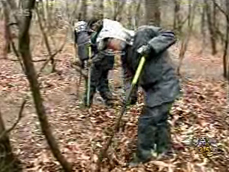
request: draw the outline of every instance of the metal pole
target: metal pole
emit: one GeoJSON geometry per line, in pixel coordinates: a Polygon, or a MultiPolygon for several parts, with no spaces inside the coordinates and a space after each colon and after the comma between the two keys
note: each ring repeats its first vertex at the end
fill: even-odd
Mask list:
{"type": "Polygon", "coordinates": [[[107,140],[107,144],[104,147],[100,153],[97,163],[97,172],[100,168],[100,166],[105,154],[106,154],[107,151],[111,143],[116,131],[118,131],[119,127],[122,117],[124,114],[126,110],[126,107],[129,101],[130,96],[132,93],[133,89],[136,85],[136,83],[137,83],[142,70],[145,63],[145,57],[143,56],[140,61],[138,67],[131,84],[131,87],[126,97],[126,101],[125,101],[120,113],[120,114],[115,125],[113,129],[113,131],[108,141],[107,140]]]}
{"type": "MultiPolygon", "coordinates": [[[[87,106],[91,105],[90,104],[90,92],[91,78],[91,64],[89,64],[88,69],[88,75],[87,90],[87,106]]],[[[89,44],[88,48],[89,56],[89,62],[91,59],[91,47],[89,44]]]]}

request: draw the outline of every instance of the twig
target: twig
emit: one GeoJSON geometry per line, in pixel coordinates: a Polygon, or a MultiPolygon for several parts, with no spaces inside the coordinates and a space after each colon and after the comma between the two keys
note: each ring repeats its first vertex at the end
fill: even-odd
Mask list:
{"type": "MultiPolygon", "coordinates": [[[[110,137],[107,142],[106,145],[105,144],[102,150],[101,150],[96,164],[97,164],[96,172],[100,172],[101,164],[103,159],[106,155],[108,149],[112,142],[113,137],[114,137],[116,132],[118,131],[122,117],[124,114],[126,110],[127,109],[126,104],[124,104],[116,122],[110,137]]],[[[131,90],[129,95],[131,94],[132,90],[131,90]]],[[[130,88],[133,89],[133,88],[134,87],[130,88]]]]}
{"type": "Polygon", "coordinates": [[[66,40],[65,38],[65,41],[59,49],[60,50],[58,50],[53,54],[49,57],[40,69],[40,71],[38,73],[38,77],[39,77],[41,73],[46,66],[52,58],[54,58],[58,53],[62,51],[66,43],[67,38],[66,40]]]}
{"type": "Polygon", "coordinates": [[[84,73],[81,67],[76,63],[72,64],[71,63],[71,67],[73,67],[79,74],[83,76],[86,81],[88,77],[86,73],[84,73]]]}
{"type": "MultiPolygon", "coordinates": [[[[46,59],[40,59],[36,60],[32,60],[32,62],[46,62],[48,60],[46,59]]],[[[9,58],[6,60],[13,61],[20,61],[17,59],[13,59],[9,58]]],[[[56,61],[62,61],[58,59],[57,59],[56,61]]],[[[48,58],[48,55],[47,56],[48,58]]]]}
{"type": "Polygon", "coordinates": [[[217,8],[223,13],[226,18],[226,19],[229,23],[229,17],[226,12],[226,11],[223,10],[218,3],[214,0],[212,0],[212,1],[217,8]]]}
{"type": "Polygon", "coordinates": [[[46,63],[47,59],[41,59],[39,60],[32,60],[32,62],[44,62],[45,61],[46,63]]]}
{"type": "Polygon", "coordinates": [[[7,135],[16,127],[20,120],[21,120],[23,111],[26,103],[27,102],[27,98],[25,99],[24,99],[21,105],[17,120],[16,121],[10,129],[9,127],[9,129],[4,131],[0,136],[0,140],[2,140],[3,139],[5,135],[7,135]]]}
{"type": "Polygon", "coordinates": [[[39,26],[43,36],[44,40],[48,53],[50,57],[49,62],[51,59],[51,63],[53,67],[52,68],[52,72],[56,71],[55,70],[55,66],[54,57],[51,51],[51,49],[48,38],[45,32],[44,28],[42,24],[41,18],[38,10],[36,6],[35,8],[36,12],[37,13],[39,26]]]}
{"type": "Polygon", "coordinates": [[[25,71],[22,61],[20,58],[19,52],[17,50],[14,42],[13,39],[11,31],[11,28],[10,27],[15,25],[18,26],[19,26],[17,22],[15,23],[8,23],[8,28],[9,26],[8,30],[9,28],[9,40],[12,47],[13,51],[19,62],[21,66],[23,71],[25,71]]]}

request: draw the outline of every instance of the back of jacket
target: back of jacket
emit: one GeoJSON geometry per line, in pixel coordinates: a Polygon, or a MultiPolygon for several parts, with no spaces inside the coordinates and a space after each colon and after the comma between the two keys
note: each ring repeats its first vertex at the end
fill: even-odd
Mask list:
{"type": "Polygon", "coordinates": [[[150,86],[155,83],[158,82],[162,81],[162,76],[164,75],[171,76],[175,75],[175,71],[171,63],[171,60],[168,53],[167,49],[176,42],[173,32],[163,30],[160,28],[152,26],[143,26],[138,28],[135,35],[134,39],[133,46],[128,49],[127,52],[127,60],[128,66],[134,74],[138,66],[140,59],[140,54],[137,53],[137,49],[144,45],[148,44],[152,47],[152,51],[147,58],[147,60],[143,69],[142,74],[140,78],[139,84],[143,86],[144,87],[150,86]]]}
{"type": "MultiPolygon", "coordinates": [[[[75,36],[75,43],[77,44],[78,48],[78,55],[81,61],[89,59],[88,58],[88,47],[90,40],[90,32],[87,27],[87,23],[84,21],[80,21],[76,23],[75,22],[74,28],[75,28],[74,32],[75,36]]],[[[92,53],[95,54],[97,53],[97,49],[95,45],[91,45],[92,49],[92,53]]]]}

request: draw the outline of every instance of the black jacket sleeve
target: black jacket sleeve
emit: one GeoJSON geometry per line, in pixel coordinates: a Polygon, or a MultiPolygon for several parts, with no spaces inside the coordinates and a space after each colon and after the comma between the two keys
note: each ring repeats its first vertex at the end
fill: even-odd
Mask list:
{"type": "Polygon", "coordinates": [[[76,45],[77,43],[77,33],[74,29],[74,39],[76,45]]]}
{"type": "Polygon", "coordinates": [[[153,38],[152,39],[148,41],[148,43],[154,52],[155,54],[159,54],[165,51],[166,50],[176,42],[176,38],[174,33],[172,31],[168,30],[163,30],[162,28],[150,26],[149,29],[150,29],[153,36],[153,38]]]}

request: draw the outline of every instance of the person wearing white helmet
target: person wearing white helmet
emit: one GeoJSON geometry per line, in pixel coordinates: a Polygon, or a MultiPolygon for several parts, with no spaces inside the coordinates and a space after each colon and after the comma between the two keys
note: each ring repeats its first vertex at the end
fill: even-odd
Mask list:
{"type": "Polygon", "coordinates": [[[176,99],[180,94],[180,86],[178,77],[176,75],[175,69],[170,58],[168,50],[176,41],[176,37],[173,31],[150,25],[144,25],[137,29],[134,37],[133,44],[128,51],[127,60],[130,69],[135,74],[140,58],[144,56],[146,61],[139,80],[139,84],[143,89],[145,93],[144,95],[145,103],[138,121],[138,135],[136,156],[130,164],[132,166],[147,162],[159,156],[165,158],[169,158],[172,152],[172,146],[170,128],[168,121],[168,119],[172,105],[176,99]]]}
{"type": "MultiPolygon", "coordinates": [[[[81,68],[84,69],[86,67],[86,63],[89,58],[88,56],[87,49],[90,44],[90,35],[94,32],[87,28],[87,22],[85,21],[79,21],[74,23],[74,41],[78,48],[78,56],[80,60],[81,64],[81,68]]],[[[95,51],[95,49],[93,46],[93,51],[95,51]]]]}
{"type": "MultiPolygon", "coordinates": [[[[163,29],[159,27],[149,25],[145,25],[138,28],[135,32],[132,43],[126,45],[125,50],[126,54],[123,58],[126,60],[125,64],[132,78],[133,78],[140,60],[144,55],[146,62],[142,71],[138,82],[144,91],[145,104],[138,121],[138,129],[137,148],[136,153],[133,159],[129,164],[131,166],[135,166],[140,163],[144,163],[156,158],[154,155],[169,158],[172,152],[172,146],[170,128],[168,121],[169,114],[173,103],[180,94],[180,85],[178,77],[176,75],[175,70],[171,62],[168,50],[176,41],[175,35],[172,31],[163,29]]],[[[109,47],[114,47],[118,50],[122,50],[123,42],[116,40],[116,44],[109,47]]],[[[100,45],[106,46],[112,44],[112,40],[100,45]]]]}
{"type": "MultiPolygon", "coordinates": [[[[124,75],[124,90],[126,91],[130,86],[130,78],[127,70],[126,69],[126,65],[125,58],[123,58],[125,55],[125,49],[128,45],[132,44],[132,38],[134,34],[134,31],[124,28],[119,22],[112,20],[108,19],[104,19],[100,20],[93,19],[87,23],[90,23],[88,24],[89,28],[93,30],[94,32],[91,36],[91,43],[97,45],[98,53],[92,61],[93,61],[92,75],[91,86],[91,101],[93,98],[93,94],[94,96],[96,86],[100,81],[102,77],[104,74],[108,75],[109,69],[110,71],[113,67],[114,63],[114,51],[115,51],[119,50],[121,54],[122,59],[121,57],[123,71],[124,75]],[[121,47],[116,47],[117,45],[121,47]]],[[[137,101],[137,89],[136,89],[133,94],[131,98],[131,104],[135,104],[137,101]]],[[[112,93],[108,90],[107,93],[109,92],[110,97],[109,95],[110,100],[112,100],[112,93]]],[[[108,84],[108,79],[107,81],[107,86],[108,84]]]]}

